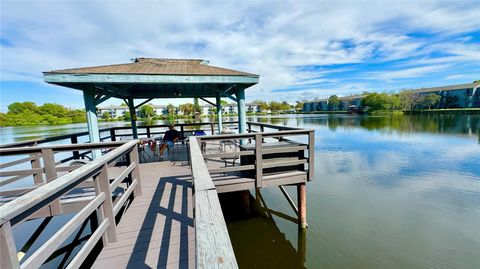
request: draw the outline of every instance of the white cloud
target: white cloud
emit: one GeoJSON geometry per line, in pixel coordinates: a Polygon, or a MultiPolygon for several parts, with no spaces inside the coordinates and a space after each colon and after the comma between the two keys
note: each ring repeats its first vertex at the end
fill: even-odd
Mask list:
{"type": "Polygon", "coordinates": [[[204,58],[210,60],[211,64],[261,74],[261,82],[248,91],[248,95],[256,98],[295,100],[301,96],[313,96],[321,91],[313,88],[322,88],[331,90],[325,95],[347,93],[368,86],[361,83],[345,82],[349,78],[334,79],[330,77],[338,65],[385,62],[405,59],[412,65],[397,71],[369,70],[376,80],[390,80],[417,77],[427,73],[444,71],[451,64],[479,61],[480,50],[478,44],[464,44],[472,39],[447,39],[450,37],[480,29],[478,15],[480,8],[473,2],[351,2],[319,2],[315,1],[289,2],[224,1],[210,2],[137,2],[133,3],[117,1],[91,2],[2,1],[1,18],[1,35],[12,44],[1,46],[1,80],[22,80],[41,81],[41,72],[54,69],[124,62],[133,57],[204,58]],[[272,90],[308,84],[317,83],[318,87],[313,86],[303,92],[286,93],[272,92],[272,90]],[[430,53],[439,51],[453,55],[432,59],[430,53]],[[325,67],[305,71],[296,67],[307,65],[325,67]],[[436,38],[415,37],[412,33],[428,33],[436,38]]]}

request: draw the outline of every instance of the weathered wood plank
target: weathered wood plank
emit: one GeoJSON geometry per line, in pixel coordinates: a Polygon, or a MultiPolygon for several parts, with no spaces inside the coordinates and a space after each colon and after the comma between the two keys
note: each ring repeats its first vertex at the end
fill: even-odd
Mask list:
{"type": "Polygon", "coordinates": [[[13,236],[13,232],[9,221],[0,226],[0,268],[4,269],[20,269],[18,258],[17,260],[17,251],[13,236]]]}
{"type": "Polygon", "coordinates": [[[110,190],[113,191],[117,188],[117,187],[133,170],[138,165],[135,163],[131,163],[126,169],[122,171],[120,175],[118,175],[110,185],[110,190]]]}
{"type": "Polygon", "coordinates": [[[83,209],[79,212],[63,226],[45,243],[36,250],[22,265],[23,269],[35,268],[39,268],[45,261],[64,241],[68,236],[72,234],[79,225],[87,218],[102,204],[105,199],[105,195],[102,193],[93,200],[83,209]]]}
{"type": "Polygon", "coordinates": [[[73,269],[80,268],[80,267],[84,261],[88,256],[95,246],[104,233],[107,228],[112,225],[109,220],[110,219],[104,219],[100,224],[84,245],[71,261],[66,268],[69,269],[73,269]]]}
{"type": "Polygon", "coordinates": [[[263,166],[264,168],[263,162],[263,158],[262,135],[260,134],[256,134],[255,137],[255,170],[256,170],[255,174],[256,178],[255,182],[256,188],[261,188],[263,185],[263,166]]]}
{"type": "Polygon", "coordinates": [[[315,153],[315,135],[314,131],[311,131],[310,130],[308,142],[309,140],[308,147],[308,161],[309,159],[308,168],[308,181],[309,181],[313,180],[314,176],[314,169],[315,159],[314,161],[315,153]]]}
{"type": "Polygon", "coordinates": [[[129,154],[129,156],[130,162],[135,164],[135,167],[131,174],[133,178],[133,180],[136,180],[137,184],[137,185],[134,191],[134,195],[137,196],[141,195],[142,192],[141,187],[141,180],[140,171],[138,167],[140,162],[139,160],[138,149],[138,145],[135,145],[129,154]]]}
{"type": "Polygon", "coordinates": [[[216,191],[217,190],[203,190],[195,193],[195,218],[194,220],[196,232],[196,262],[197,268],[238,268],[236,260],[230,240],[228,232],[216,191]]]}
{"type": "MultiPolygon", "coordinates": [[[[52,181],[56,179],[57,178],[57,174],[54,155],[53,150],[48,148],[46,148],[41,150],[45,172],[45,176],[46,180],[47,183],[52,181]]],[[[49,205],[53,215],[56,215],[61,213],[61,207],[59,198],[58,198],[54,201],[52,201],[50,205],[49,205]]]]}
{"type": "Polygon", "coordinates": [[[191,167],[193,180],[195,191],[199,191],[211,189],[216,189],[210,177],[209,171],[207,170],[201,151],[197,138],[193,136],[189,138],[190,144],[189,142],[190,149],[191,167]]]}
{"type": "Polygon", "coordinates": [[[103,193],[106,197],[104,203],[100,206],[103,212],[104,218],[108,219],[112,225],[109,226],[107,230],[107,237],[109,243],[117,241],[117,237],[115,221],[115,215],[113,209],[113,205],[111,191],[109,182],[108,171],[108,167],[105,163],[102,168],[100,173],[94,178],[95,192],[97,196],[103,193]]]}
{"type": "Polygon", "coordinates": [[[229,152],[213,153],[203,154],[204,159],[205,158],[224,157],[229,157],[244,156],[253,155],[256,153],[252,150],[245,150],[247,151],[229,152]]]}
{"type": "Polygon", "coordinates": [[[231,172],[244,171],[253,170],[255,169],[255,165],[252,164],[252,165],[231,166],[218,168],[214,169],[209,169],[208,172],[213,174],[214,173],[222,173],[231,172]]]}
{"type": "Polygon", "coordinates": [[[129,187],[123,194],[119,201],[114,205],[113,210],[115,216],[117,215],[122,207],[123,206],[130,195],[134,190],[136,187],[138,183],[138,181],[136,178],[129,187]]]}

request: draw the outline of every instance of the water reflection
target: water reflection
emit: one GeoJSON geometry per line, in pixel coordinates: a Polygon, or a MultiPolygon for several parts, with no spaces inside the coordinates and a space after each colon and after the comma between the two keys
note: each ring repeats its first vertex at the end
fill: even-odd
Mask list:
{"type": "Polygon", "coordinates": [[[225,215],[230,236],[237,260],[240,268],[283,268],[300,269],[304,267],[307,244],[306,243],[307,238],[305,230],[298,233],[296,247],[292,242],[287,239],[285,234],[281,232],[274,219],[274,216],[289,221],[293,227],[297,227],[297,221],[296,217],[277,211],[270,209],[258,191],[255,198],[249,195],[250,204],[248,210],[238,204],[238,193],[231,193],[221,195],[222,208],[225,215]]]}
{"type": "MultiPolygon", "coordinates": [[[[342,115],[313,115],[308,117],[289,116],[273,120],[285,125],[312,128],[316,130],[315,164],[316,168],[315,179],[307,185],[307,218],[309,225],[306,235],[305,263],[298,262],[309,268],[480,268],[480,187],[480,148],[478,144],[479,115],[447,115],[387,117],[369,117],[342,115]]],[[[296,225],[279,214],[271,214],[275,226],[300,253],[301,246],[296,225]]],[[[269,212],[289,213],[291,209],[278,189],[267,188],[262,191],[269,212]]],[[[255,233],[256,228],[245,222],[233,227],[243,232],[243,240],[249,240],[245,234],[255,233]]],[[[275,253],[273,249],[266,251],[275,257],[284,255],[281,250],[275,253]]],[[[266,264],[264,268],[275,268],[266,264]]]]}

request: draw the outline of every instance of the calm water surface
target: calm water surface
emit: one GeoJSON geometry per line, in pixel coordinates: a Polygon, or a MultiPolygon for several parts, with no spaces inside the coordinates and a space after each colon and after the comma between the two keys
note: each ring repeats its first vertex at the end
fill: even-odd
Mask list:
{"type": "MultiPolygon", "coordinates": [[[[259,208],[260,213],[246,218],[228,217],[228,226],[240,268],[480,268],[480,142],[479,138],[480,116],[465,116],[367,117],[340,115],[311,115],[307,116],[281,116],[249,119],[268,123],[316,129],[315,159],[315,180],[307,184],[308,230],[299,234],[296,224],[291,221],[294,214],[278,188],[261,189],[267,209],[259,208]]],[[[2,128],[1,143],[46,136],[85,131],[85,124],[60,126],[2,128]]],[[[105,123],[103,127],[127,124],[121,123],[105,123]]],[[[287,188],[291,196],[295,198],[296,189],[287,188]]]]}
{"type": "MultiPolygon", "coordinates": [[[[364,117],[341,115],[316,115],[309,117],[295,117],[280,119],[262,119],[270,123],[315,129],[316,140],[315,151],[315,180],[307,184],[307,218],[309,226],[305,233],[298,233],[296,224],[285,218],[272,214],[272,219],[260,216],[246,219],[229,221],[229,229],[241,268],[248,268],[480,268],[480,145],[479,138],[480,116],[470,116],[364,117]]],[[[279,189],[271,188],[261,190],[268,209],[295,216],[279,189]]],[[[288,189],[291,196],[295,197],[296,189],[288,189]]]]}

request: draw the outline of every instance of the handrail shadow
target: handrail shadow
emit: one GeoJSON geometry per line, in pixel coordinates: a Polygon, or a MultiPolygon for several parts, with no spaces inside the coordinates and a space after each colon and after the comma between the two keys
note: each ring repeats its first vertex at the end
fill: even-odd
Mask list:
{"type": "Polygon", "coordinates": [[[163,233],[160,240],[160,247],[155,255],[158,255],[156,268],[163,268],[167,267],[168,263],[173,262],[168,258],[175,258],[174,255],[169,256],[172,246],[178,243],[172,242],[174,238],[172,234],[174,226],[174,221],[180,224],[178,259],[179,268],[189,268],[189,256],[190,251],[195,251],[189,249],[189,227],[193,227],[193,218],[188,216],[188,208],[189,204],[188,197],[188,193],[191,186],[190,176],[179,176],[177,177],[161,177],[157,186],[144,218],[142,226],[138,235],[131,255],[127,264],[127,268],[131,268],[148,267],[149,265],[145,262],[147,258],[147,252],[157,251],[157,249],[149,248],[156,227],[163,226],[163,233]],[[170,188],[170,193],[168,198],[168,202],[166,206],[161,205],[162,200],[165,199],[164,195],[169,195],[165,192],[170,188]],[[176,203],[181,202],[181,209],[179,213],[175,211],[176,203]],[[181,189],[181,200],[178,200],[177,193],[177,189],[181,189]],[[158,223],[160,218],[159,215],[164,217],[163,223],[158,223]]]}

